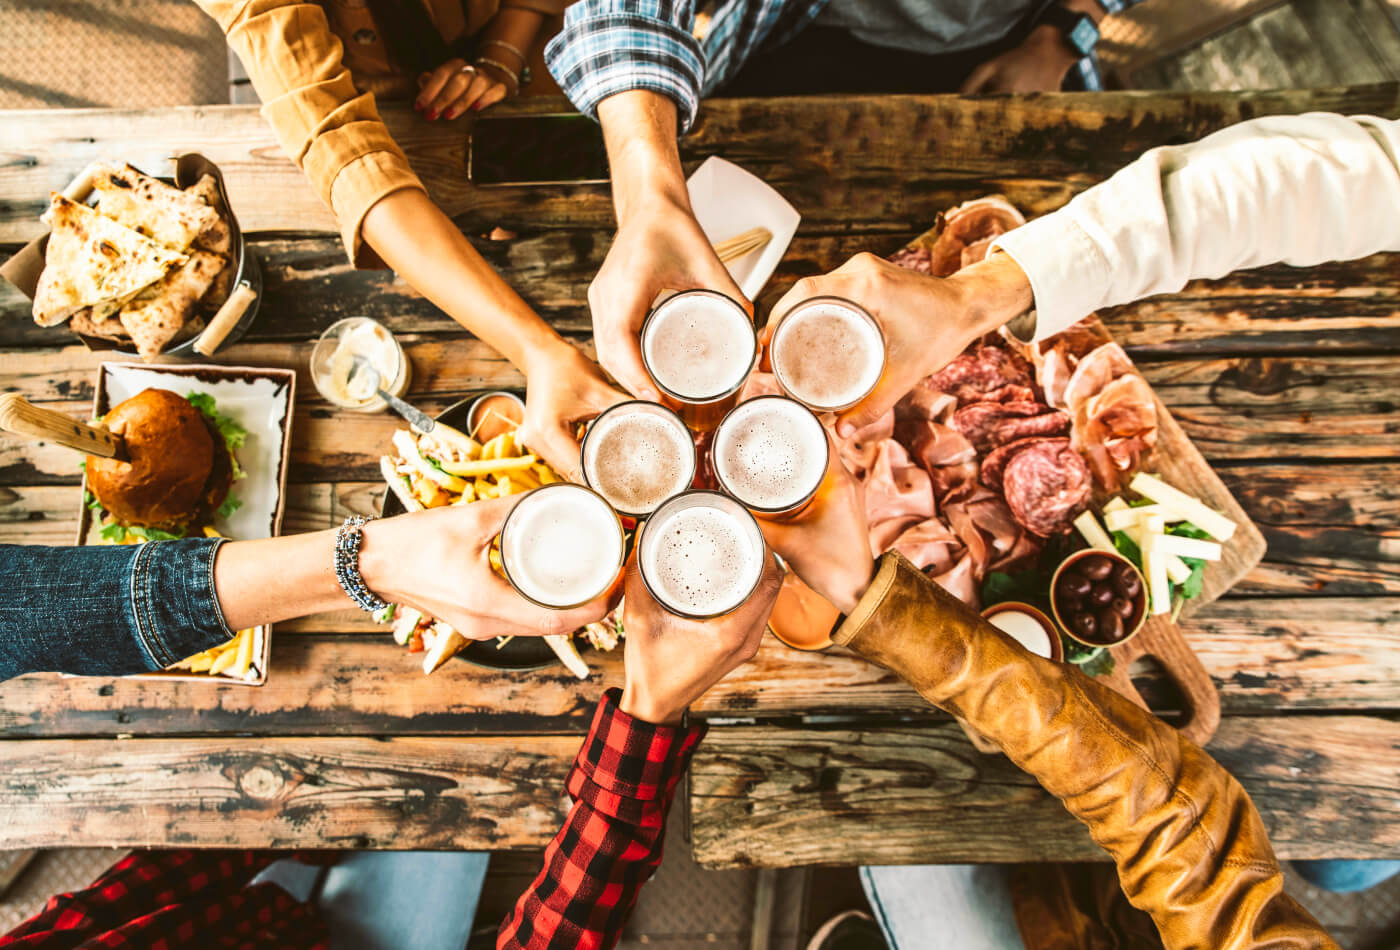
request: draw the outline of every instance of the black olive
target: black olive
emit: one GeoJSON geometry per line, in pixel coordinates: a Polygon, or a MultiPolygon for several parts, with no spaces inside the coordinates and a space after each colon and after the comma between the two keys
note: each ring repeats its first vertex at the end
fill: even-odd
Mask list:
{"type": "Polygon", "coordinates": [[[1094,605],[1102,607],[1108,605],[1113,601],[1115,594],[1111,586],[1107,583],[1101,583],[1093,586],[1089,599],[1094,605]]]}
{"type": "Polygon", "coordinates": [[[1135,598],[1141,590],[1141,582],[1139,576],[1134,572],[1127,570],[1125,565],[1125,569],[1115,574],[1113,580],[1113,586],[1120,596],[1131,599],[1135,598]]]}
{"type": "Polygon", "coordinates": [[[1074,614],[1071,619],[1071,627],[1078,635],[1086,639],[1093,640],[1097,627],[1096,621],[1093,614],[1086,611],[1074,614]]]}
{"type": "Polygon", "coordinates": [[[1072,571],[1066,571],[1061,576],[1058,587],[1062,596],[1072,595],[1077,599],[1081,599],[1088,594],[1091,588],[1091,582],[1083,576],[1072,571]]]}
{"type": "Polygon", "coordinates": [[[1093,581],[1099,581],[1109,576],[1113,568],[1113,563],[1109,557],[1086,557],[1077,566],[1078,570],[1086,577],[1093,581]]]}
{"type": "Polygon", "coordinates": [[[1133,616],[1136,610],[1136,606],[1132,599],[1117,597],[1113,599],[1111,606],[1118,613],[1125,623],[1133,616]]]}
{"type": "Polygon", "coordinates": [[[1096,624],[1098,631],[1098,639],[1103,642],[1114,643],[1122,639],[1124,635],[1124,629],[1122,619],[1111,607],[1099,611],[1096,616],[1096,624]]]}

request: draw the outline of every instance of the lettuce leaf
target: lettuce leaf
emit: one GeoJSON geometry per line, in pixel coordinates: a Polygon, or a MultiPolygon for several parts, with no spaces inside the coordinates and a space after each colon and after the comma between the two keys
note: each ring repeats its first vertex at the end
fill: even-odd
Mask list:
{"type": "Polygon", "coordinates": [[[247,473],[241,466],[236,455],[236,450],[245,444],[248,434],[247,430],[233,418],[218,412],[214,397],[207,393],[192,392],[187,393],[186,399],[205,416],[223,438],[231,459],[234,481],[243,478],[247,473]]]}

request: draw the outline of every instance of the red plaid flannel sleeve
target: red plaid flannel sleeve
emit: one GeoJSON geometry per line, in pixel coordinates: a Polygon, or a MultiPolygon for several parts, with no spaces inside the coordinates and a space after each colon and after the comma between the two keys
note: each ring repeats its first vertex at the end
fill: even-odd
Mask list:
{"type": "Polygon", "coordinates": [[[497,937],[497,949],[608,948],[616,944],[640,890],[661,862],[665,820],[675,791],[704,732],[704,726],[673,728],[638,721],[617,708],[621,691],[613,689],[606,692],[568,778],[567,789],[574,802],[563,826],[546,849],[543,869],[503,923],[497,937]]]}
{"type": "Polygon", "coordinates": [[[62,948],[150,948],[154,950],[218,947],[270,950],[326,950],[326,929],[313,907],[299,903],[275,884],[245,885],[257,872],[281,855],[272,852],[179,850],[175,851],[136,851],[119,861],[85,889],[52,897],[42,912],[0,938],[2,950],[58,950],[62,948]]]}

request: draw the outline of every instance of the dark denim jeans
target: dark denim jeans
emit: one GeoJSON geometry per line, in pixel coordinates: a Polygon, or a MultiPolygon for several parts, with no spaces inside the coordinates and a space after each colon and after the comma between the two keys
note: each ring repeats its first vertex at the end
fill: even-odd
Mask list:
{"type": "Polygon", "coordinates": [[[232,637],[214,595],[213,568],[215,554],[223,539],[187,539],[128,546],[58,547],[0,545],[0,573],[4,586],[0,594],[0,681],[29,672],[48,671],[88,675],[120,675],[158,670],[232,637]]]}

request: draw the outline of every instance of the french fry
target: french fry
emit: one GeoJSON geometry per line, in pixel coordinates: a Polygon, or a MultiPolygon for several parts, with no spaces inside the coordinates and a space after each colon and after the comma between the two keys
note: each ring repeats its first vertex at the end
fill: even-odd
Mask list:
{"type": "Polygon", "coordinates": [[[532,466],[532,470],[537,474],[541,485],[545,485],[555,483],[561,480],[546,463],[537,463],[532,466]]]}
{"type": "Polygon", "coordinates": [[[497,497],[506,497],[521,491],[508,475],[501,475],[496,478],[497,497]]]}
{"type": "Polygon", "coordinates": [[[225,649],[213,662],[208,672],[212,675],[222,674],[227,670],[236,662],[238,655],[238,649],[225,649]]]}
{"type": "Polygon", "coordinates": [[[483,446],[481,460],[511,458],[515,456],[515,442],[513,434],[509,432],[504,432],[492,439],[483,446]]]}
{"type": "Polygon", "coordinates": [[[207,525],[203,527],[203,533],[206,538],[221,538],[226,536],[222,534],[212,526],[207,525]]]}
{"type": "Polygon", "coordinates": [[[455,505],[464,505],[472,503],[476,501],[476,490],[474,482],[468,482],[466,487],[463,492],[452,504],[455,505]]]}
{"type": "Polygon", "coordinates": [[[534,474],[534,466],[512,471],[509,477],[512,484],[520,491],[527,491],[541,487],[541,483],[534,474]]]}
{"type": "Polygon", "coordinates": [[[503,573],[503,563],[498,548],[494,545],[489,549],[488,556],[489,563],[494,570],[499,573],[503,573]]]}
{"type": "Polygon", "coordinates": [[[240,631],[237,636],[238,646],[235,659],[231,667],[228,671],[229,675],[240,679],[244,678],[248,672],[251,665],[254,632],[251,628],[240,631]]]}
{"type": "MultiPolygon", "coordinates": [[[[443,464],[444,469],[453,474],[465,478],[477,478],[501,473],[529,469],[539,461],[533,453],[509,458],[484,457],[478,460],[443,464]]],[[[492,444],[487,445],[488,450],[492,444]]]]}

